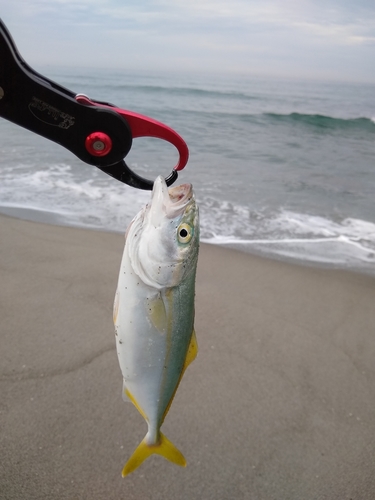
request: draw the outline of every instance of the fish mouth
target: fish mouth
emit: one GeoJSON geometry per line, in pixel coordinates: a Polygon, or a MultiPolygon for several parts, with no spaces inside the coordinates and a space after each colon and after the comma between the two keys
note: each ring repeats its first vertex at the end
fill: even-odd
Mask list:
{"type": "Polygon", "coordinates": [[[187,206],[194,197],[192,185],[188,183],[182,184],[174,187],[168,188],[163,177],[159,176],[154,183],[150,210],[156,215],[158,213],[162,213],[169,218],[173,218],[184,212],[187,206]]]}
{"type": "Polygon", "coordinates": [[[193,197],[193,193],[192,184],[186,183],[178,186],[172,187],[168,189],[168,192],[170,200],[174,205],[178,204],[182,204],[186,205],[193,197]]]}

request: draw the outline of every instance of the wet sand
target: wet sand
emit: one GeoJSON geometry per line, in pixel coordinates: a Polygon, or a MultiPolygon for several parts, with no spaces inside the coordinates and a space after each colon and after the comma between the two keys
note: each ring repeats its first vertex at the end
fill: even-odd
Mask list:
{"type": "Polygon", "coordinates": [[[343,271],[310,268],[264,259],[216,247],[202,245],[197,276],[196,321],[199,355],[185,374],[162,430],[186,456],[188,468],[180,468],[155,455],[130,476],[122,480],[121,469],[146,432],[146,424],[134,407],[121,401],[122,380],[115,349],[112,315],[112,305],[123,246],[121,235],[40,224],[0,215],[0,450],[0,500],[83,499],[97,500],[167,499],[342,500],[375,499],[375,278],[343,271]]]}

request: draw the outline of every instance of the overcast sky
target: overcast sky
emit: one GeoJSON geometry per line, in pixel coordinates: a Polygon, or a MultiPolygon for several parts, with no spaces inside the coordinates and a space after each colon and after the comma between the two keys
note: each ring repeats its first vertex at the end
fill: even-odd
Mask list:
{"type": "Polygon", "coordinates": [[[0,16],[10,31],[22,55],[30,65],[36,69],[45,64],[96,67],[113,67],[125,69],[148,69],[226,72],[375,82],[375,0],[0,0],[0,16]]]}

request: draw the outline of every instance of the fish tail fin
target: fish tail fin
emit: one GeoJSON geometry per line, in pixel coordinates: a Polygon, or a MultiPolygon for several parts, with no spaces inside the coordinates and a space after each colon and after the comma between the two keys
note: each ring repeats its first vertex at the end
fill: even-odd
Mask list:
{"type": "Polygon", "coordinates": [[[133,454],[125,465],[122,471],[122,477],[126,476],[132,472],[142,464],[147,458],[153,454],[158,454],[175,464],[185,467],[186,463],[184,456],[182,454],[175,446],[164,434],[160,433],[160,441],[156,444],[149,445],[146,440],[147,435],[142,441],[135,450],[133,454]]]}

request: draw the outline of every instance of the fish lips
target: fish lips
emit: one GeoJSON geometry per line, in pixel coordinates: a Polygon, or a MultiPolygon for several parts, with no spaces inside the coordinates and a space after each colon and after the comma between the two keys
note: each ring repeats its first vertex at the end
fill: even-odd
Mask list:
{"type": "Polygon", "coordinates": [[[155,181],[154,184],[151,201],[149,209],[150,217],[154,224],[157,225],[160,217],[166,217],[172,219],[182,214],[191,200],[193,199],[193,190],[192,185],[187,183],[176,186],[177,187],[168,188],[163,177],[159,176],[155,181]]]}

